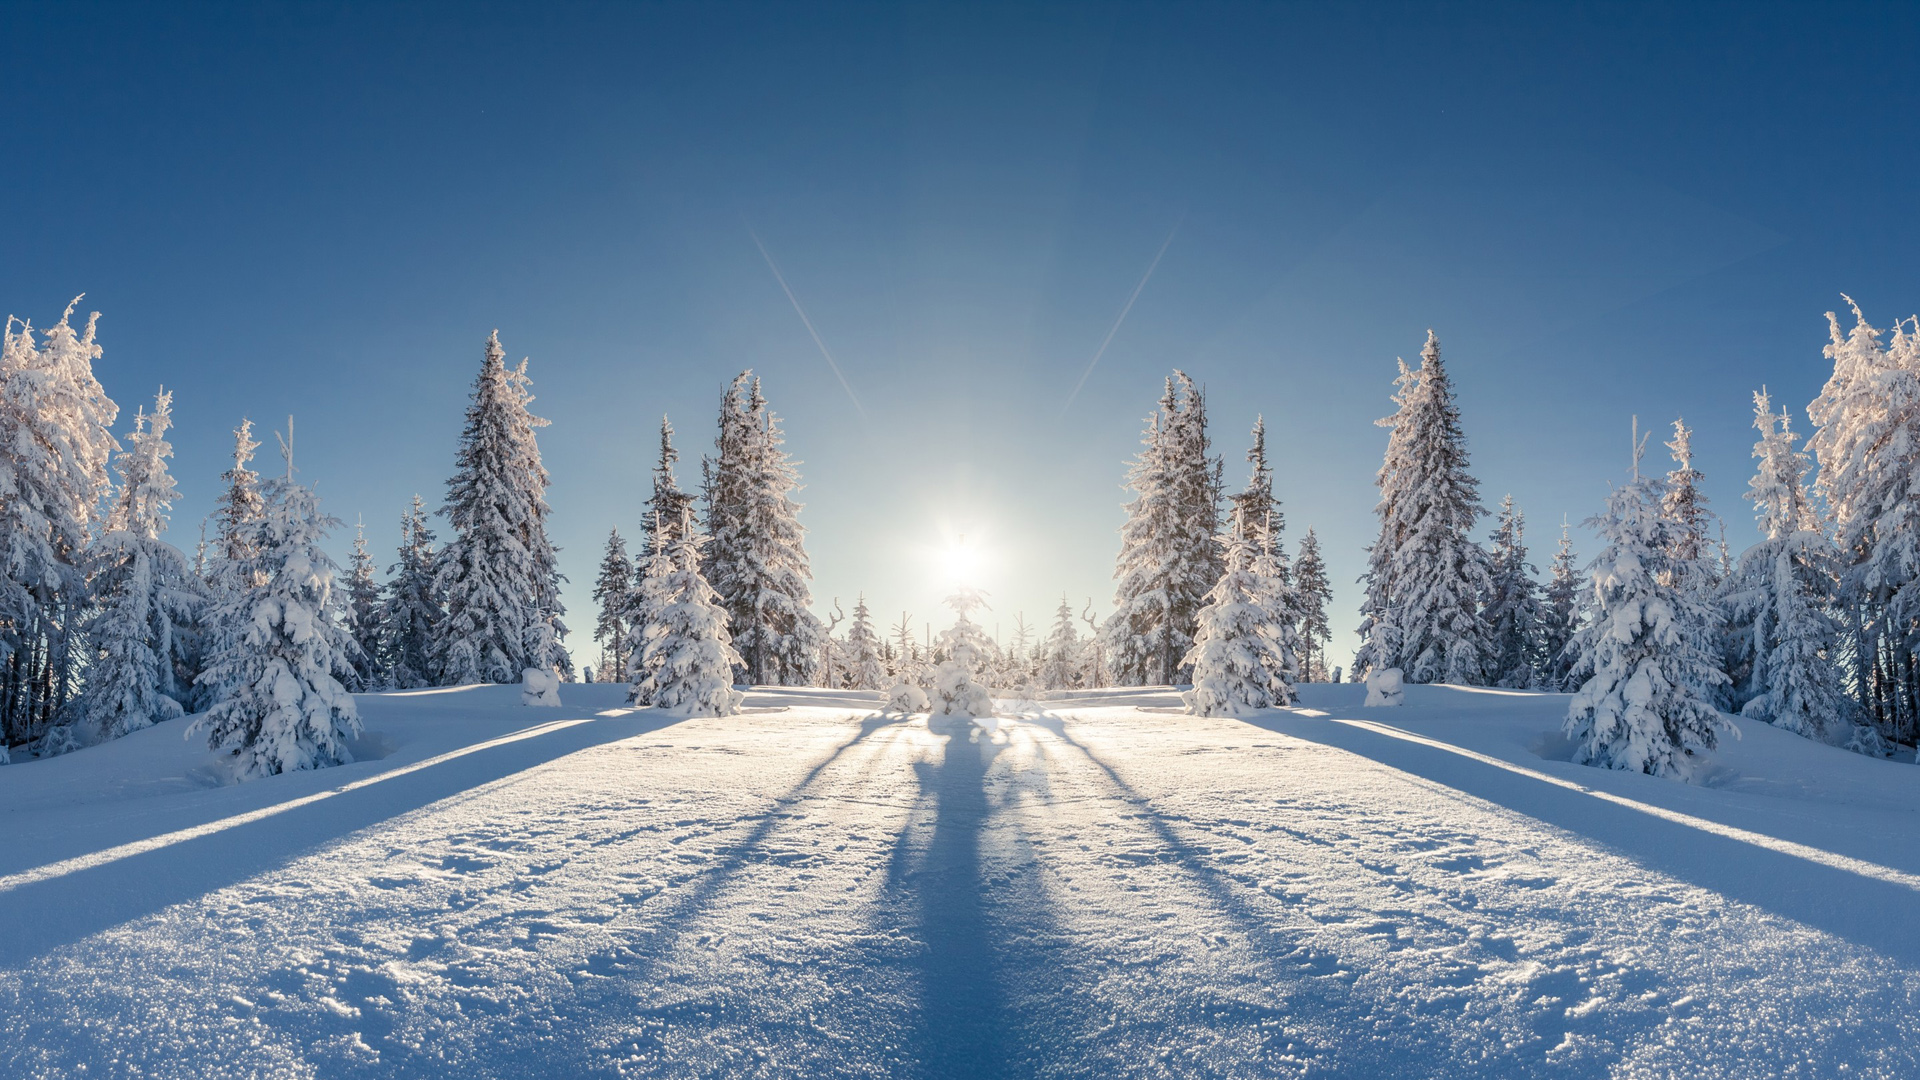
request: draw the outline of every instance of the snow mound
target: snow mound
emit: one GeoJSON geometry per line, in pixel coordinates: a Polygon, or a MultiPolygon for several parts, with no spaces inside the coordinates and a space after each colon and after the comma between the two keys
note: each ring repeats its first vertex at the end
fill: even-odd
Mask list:
{"type": "Polygon", "coordinates": [[[523,670],[521,704],[525,706],[558,707],[562,705],[559,693],[559,677],[550,669],[530,668],[523,670]]]}
{"type": "Polygon", "coordinates": [[[1388,668],[1369,672],[1366,677],[1367,692],[1364,707],[1376,707],[1399,706],[1404,703],[1404,688],[1402,672],[1396,668],[1388,668]]]}

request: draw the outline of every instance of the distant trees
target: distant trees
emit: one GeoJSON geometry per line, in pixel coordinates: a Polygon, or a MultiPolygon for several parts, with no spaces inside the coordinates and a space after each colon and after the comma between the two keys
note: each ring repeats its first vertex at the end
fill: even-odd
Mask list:
{"type": "Polygon", "coordinates": [[[1509,494],[1503,499],[1493,539],[1489,573],[1490,585],[1482,614],[1492,649],[1485,676],[1489,685],[1519,689],[1532,688],[1544,682],[1546,615],[1541,606],[1535,570],[1528,561],[1524,537],[1524,517],[1509,494]]]}
{"type": "Polygon", "coordinates": [[[1296,604],[1298,608],[1303,677],[1308,682],[1326,682],[1331,676],[1325,648],[1332,638],[1327,613],[1332,594],[1318,539],[1310,526],[1302,539],[1294,565],[1296,604]]]}

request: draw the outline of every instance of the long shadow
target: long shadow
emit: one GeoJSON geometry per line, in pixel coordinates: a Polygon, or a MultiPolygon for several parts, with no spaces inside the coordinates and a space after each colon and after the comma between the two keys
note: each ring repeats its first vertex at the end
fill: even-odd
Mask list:
{"type": "MultiPolygon", "coordinates": [[[[1319,977],[1321,960],[1307,945],[1305,933],[1273,924],[1270,917],[1247,903],[1240,885],[1208,863],[1207,854],[1183,840],[1165,818],[1107,762],[1066,731],[1063,719],[1047,713],[1027,721],[1047,729],[1097,767],[1131,805],[1170,857],[1162,861],[1183,870],[1211,903],[1262,948],[1268,967],[1303,993],[1289,993],[1285,1009],[1251,1019],[1277,1021],[1317,1044],[1316,1075],[1367,1077],[1411,1075],[1411,1069],[1430,1076],[1481,1075],[1534,1075],[1540,1064],[1521,1055],[1524,1046],[1493,1044],[1490,1058],[1482,1053],[1490,1044],[1466,1045],[1449,1019],[1403,1013],[1393,1019],[1399,1029],[1391,1040],[1356,1039],[1351,1036],[1378,1023],[1377,1003],[1356,999],[1348,980],[1319,977]]],[[[1297,1072],[1287,1037],[1261,1047],[1279,1056],[1274,1062],[1258,1061],[1280,1076],[1297,1072]]],[[[1612,1063],[1595,1061],[1568,1075],[1604,1075],[1612,1063]]]]}
{"type": "Polygon", "coordinates": [[[1861,875],[1671,821],[1552,784],[1530,779],[1461,755],[1347,724],[1268,714],[1243,721],[1251,726],[1350,752],[1582,836],[1645,867],[1814,928],[1908,965],[1920,965],[1920,920],[1887,917],[1890,912],[1914,911],[1920,896],[1904,885],[1861,875]]]}
{"type": "Polygon", "coordinates": [[[981,851],[982,833],[990,813],[985,776],[1001,745],[987,740],[969,741],[964,720],[945,736],[939,764],[916,763],[920,785],[935,799],[932,831],[918,867],[900,883],[911,883],[917,910],[916,936],[925,944],[920,959],[921,1008],[917,1074],[930,1080],[1000,1077],[1006,1074],[1008,1055],[1003,1040],[1004,993],[997,973],[983,888],[981,851]]]}
{"type": "Polygon", "coordinates": [[[601,718],[485,749],[256,820],[111,861],[18,886],[0,896],[0,917],[13,929],[0,937],[0,968],[19,968],[48,952],[120,924],[272,870],[349,835],[461,793],[590,748],[679,724],[679,718],[641,713],[630,717],[601,718]]]}

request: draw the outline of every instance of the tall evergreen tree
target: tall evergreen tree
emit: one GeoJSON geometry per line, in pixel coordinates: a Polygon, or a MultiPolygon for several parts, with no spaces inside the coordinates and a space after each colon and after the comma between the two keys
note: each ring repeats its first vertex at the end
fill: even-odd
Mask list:
{"type": "Polygon", "coordinates": [[[1492,647],[1487,679],[1491,685],[1519,689],[1532,688],[1544,682],[1544,630],[1546,619],[1540,600],[1535,568],[1529,563],[1524,538],[1524,518],[1509,494],[1503,498],[1494,535],[1490,574],[1491,584],[1483,613],[1492,647]]]}
{"type": "Polygon", "coordinates": [[[1725,679],[1697,631],[1708,620],[1707,603],[1696,594],[1675,584],[1676,524],[1662,513],[1663,484],[1638,476],[1639,445],[1635,445],[1635,479],[1612,494],[1605,514],[1589,520],[1606,546],[1589,569],[1596,586],[1592,621],[1575,636],[1579,672],[1590,675],[1571,700],[1565,728],[1574,743],[1574,761],[1601,767],[1684,778],[1693,772],[1695,754],[1713,748],[1725,723],[1707,695],[1725,679]]]}
{"type": "Polygon", "coordinates": [[[119,445],[110,431],[118,411],[91,371],[102,351],[96,340],[97,312],[76,332],[70,321],[78,296],[36,346],[32,325],[8,316],[0,343],[0,482],[0,764],[7,760],[7,746],[41,736],[68,701],[78,672],[78,637],[87,607],[87,553],[111,486],[107,465],[119,445]]]}
{"type": "Polygon", "coordinates": [[[599,669],[610,681],[615,672],[625,672],[628,658],[629,617],[633,610],[633,566],[624,541],[616,528],[611,531],[595,583],[593,598],[600,606],[593,639],[601,646],[599,669]]]}
{"type": "Polygon", "coordinates": [[[741,373],[722,398],[716,456],[710,461],[706,513],[711,545],[706,556],[706,574],[727,612],[734,646],[743,659],[742,678],[753,684],[808,685],[813,682],[824,640],[823,626],[810,610],[810,565],[804,546],[804,528],[796,518],[802,506],[790,496],[800,483],[796,465],[781,448],[784,441],[776,415],[769,409],[751,372],[741,373]]]}
{"type": "Polygon", "coordinates": [[[1830,342],[1823,353],[1834,364],[1831,376],[1807,412],[1815,427],[1809,444],[1817,463],[1816,486],[1831,514],[1839,557],[1838,599],[1856,697],[1887,737],[1910,742],[1920,738],[1920,669],[1913,652],[1913,627],[1920,624],[1920,322],[1897,323],[1887,344],[1848,297],[1856,324],[1844,332],[1838,318],[1829,311],[1830,342]]]}
{"type": "Polygon", "coordinates": [[[444,611],[435,588],[435,540],[421,496],[414,495],[409,511],[403,516],[397,562],[389,568],[379,619],[384,632],[382,667],[387,683],[398,689],[414,689],[432,685],[432,648],[444,611]]]}
{"type": "Polygon", "coordinates": [[[939,635],[936,651],[937,664],[930,693],[932,714],[946,716],[984,717],[992,715],[991,696],[978,679],[992,656],[992,642],[983,629],[970,618],[974,611],[987,609],[986,594],[975,587],[961,586],[945,602],[956,612],[954,625],[939,635]]]}
{"type": "Polygon", "coordinates": [[[531,414],[526,362],[507,368],[496,330],[486,344],[482,369],[477,377],[443,511],[455,534],[436,556],[436,590],[447,606],[430,654],[436,681],[443,685],[517,682],[527,668],[567,668],[569,663],[556,638],[563,633],[557,554],[546,533],[548,475],[541,462],[535,432],[548,422],[531,414]]]}
{"type": "Polygon", "coordinates": [[[1671,553],[1676,584],[1702,592],[1710,591],[1717,583],[1714,547],[1710,535],[1716,517],[1708,507],[1708,499],[1700,487],[1705,475],[1692,466],[1691,431],[1681,418],[1673,422],[1674,439],[1666,444],[1676,466],[1667,475],[1661,505],[1662,514],[1672,523],[1671,553]]]}
{"type": "Polygon", "coordinates": [[[626,664],[624,672],[630,685],[629,700],[638,705],[652,704],[651,697],[656,687],[657,662],[662,655],[650,650],[651,636],[665,631],[662,612],[675,601],[678,571],[674,553],[679,550],[678,541],[668,542],[667,536],[685,537],[693,531],[690,509],[682,507],[682,523],[672,530],[656,515],[647,541],[643,542],[643,549],[651,552],[638,567],[628,604],[628,636],[625,646],[626,664]]]}
{"type": "Polygon", "coordinates": [[[75,703],[75,719],[65,730],[67,745],[82,745],[113,738],[183,714],[187,695],[179,684],[185,665],[187,643],[205,600],[204,586],[193,576],[183,553],[162,539],[177,490],[166,463],[173,451],[166,437],[171,425],[171,394],[162,389],[151,414],[140,412],[117,463],[121,478],[120,490],[93,556],[95,611],[86,628],[91,651],[85,685],[75,703]]]}
{"type": "Polygon", "coordinates": [[[1764,539],[1744,554],[1726,590],[1726,606],[1733,644],[1728,666],[1739,675],[1733,695],[1743,714],[1811,738],[1876,753],[1883,748],[1878,737],[1856,720],[1857,705],[1847,696],[1838,665],[1842,628],[1831,612],[1837,580],[1835,569],[1837,555],[1821,527],[1805,486],[1809,457],[1795,450],[1789,415],[1772,413],[1765,388],[1754,395],[1754,425],[1760,433],[1753,455],[1760,461],[1745,497],[1751,501],[1764,539]]]}
{"type": "Polygon", "coordinates": [[[694,496],[679,488],[675,469],[680,457],[672,441],[674,431],[667,417],[663,415],[661,423],[659,453],[652,475],[652,488],[642,519],[647,527],[637,561],[642,565],[653,555],[655,541],[652,524],[657,521],[664,525],[663,541],[670,546],[678,542],[682,523],[693,523],[694,496]]]}
{"type": "Polygon", "coordinates": [[[1582,584],[1568,526],[1563,519],[1562,533],[1551,569],[1542,610],[1541,637],[1542,688],[1556,692],[1568,692],[1577,688],[1578,683],[1573,674],[1576,657],[1570,649],[1574,636],[1580,627],[1580,607],[1582,584]]]}
{"type": "Polygon", "coordinates": [[[1356,673],[1396,667],[1411,682],[1480,683],[1492,651],[1477,605],[1492,587],[1487,553],[1469,538],[1481,513],[1477,483],[1468,471],[1468,456],[1459,416],[1436,336],[1430,331],[1417,372],[1401,362],[1395,415],[1378,422],[1390,430],[1388,449],[1378,476],[1380,535],[1370,551],[1361,633],[1365,642],[1355,663],[1356,673]]]}
{"type": "Polygon", "coordinates": [[[245,537],[250,555],[242,579],[253,583],[244,591],[220,597],[215,618],[236,631],[226,636],[227,646],[202,677],[217,693],[217,699],[190,731],[207,733],[210,747],[231,753],[236,774],[242,778],[324,767],[353,760],[346,743],[361,730],[354,699],[338,679],[351,671],[352,636],[338,620],[332,592],[337,568],[320,544],[337,520],[322,514],[312,490],[293,481],[291,446],[285,446],[287,475],[263,486],[264,511],[245,537]]]}
{"type": "Polygon", "coordinates": [[[1130,468],[1127,487],[1134,492],[1121,533],[1121,550],[1116,563],[1116,608],[1103,628],[1108,666],[1121,684],[1178,683],[1190,670],[1182,664],[1192,645],[1198,611],[1223,570],[1223,556],[1213,537],[1218,528],[1222,484],[1220,461],[1211,455],[1203,393],[1184,372],[1177,371],[1167,382],[1157,410],[1148,420],[1142,450],[1130,468]]]}
{"type": "Polygon", "coordinates": [[[348,689],[365,692],[382,688],[388,684],[382,661],[386,654],[381,587],[377,578],[375,565],[367,546],[363,521],[357,524],[346,590],[346,620],[355,648],[351,658],[351,677],[348,689]]]}
{"type": "Polygon", "coordinates": [[[1331,599],[1330,584],[1317,536],[1310,526],[1301,541],[1294,569],[1296,600],[1299,611],[1299,635],[1301,643],[1303,671],[1308,682],[1328,682],[1330,673],[1326,652],[1331,636],[1328,612],[1331,599]]]}

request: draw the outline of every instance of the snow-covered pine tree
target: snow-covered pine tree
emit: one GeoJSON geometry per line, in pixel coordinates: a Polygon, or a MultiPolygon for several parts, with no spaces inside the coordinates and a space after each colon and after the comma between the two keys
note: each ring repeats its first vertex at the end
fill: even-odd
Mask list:
{"type": "Polygon", "coordinates": [[[1301,541],[1293,569],[1296,600],[1299,610],[1299,634],[1301,642],[1303,672],[1308,682],[1325,682],[1329,680],[1326,650],[1331,638],[1328,610],[1331,600],[1330,584],[1318,539],[1310,526],[1301,541]]]}
{"type": "Polygon", "coordinates": [[[678,487],[675,468],[680,456],[672,441],[674,431],[667,417],[663,415],[660,430],[659,454],[652,475],[652,490],[641,518],[647,527],[641,549],[635,561],[637,565],[643,565],[653,554],[655,541],[652,523],[657,521],[664,524],[663,541],[670,546],[678,541],[682,522],[692,523],[696,497],[678,487]]]}
{"type": "Polygon", "coordinates": [[[1743,554],[1724,594],[1733,647],[1727,660],[1741,678],[1732,695],[1743,714],[1818,740],[1878,754],[1884,748],[1877,734],[1857,720],[1857,705],[1847,696],[1838,662],[1842,628],[1831,612],[1837,580],[1834,569],[1837,555],[1823,531],[1805,486],[1809,457],[1795,450],[1789,415],[1772,413],[1766,389],[1754,394],[1754,424],[1760,435],[1753,452],[1759,463],[1745,497],[1752,502],[1764,540],[1743,554]]]}
{"type": "Polygon", "coordinates": [[[1395,415],[1378,422],[1390,430],[1388,449],[1376,482],[1382,493],[1375,510],[1381,522],[1380,536],[1371,548],[1361,631],[1364,643],[1355,661],[1356,674],[1396,667],[1411,682],[1480,683],[1492,651],[1478,605],[1491,588],[1489,560],[1485,551],[1469,537],[1482,512],[1477,483],[1468,471],[1468,456],[1459,416],[1436,336],[1430,330],[1417,372],[1400,363],[1395,415]]]}
{"type": "Polygon", "coordinates": [[[382,660],[386,655],[381,587],[377,577],[375,565],[367,546],[363,520],[357,523],[348,577],[346,595],[347,623],[357,650],[351,658],[352,676],[348,688],[360,692],[382,689],[389,684],[382,660]]]}
{"type": "Polygon", "coordinates": [[[663,611],[674,599],[677,541],[667,541],[668,536],[680,536],[692,530],[691,511],[683,506],[683,523],[671,529],[656,516],[642,549],[650,552],[635,569],[634,582],[626,605],[628,616],[624,674],[630,686],[628,699],[639,706],[651,704],[657,670],[653,665],[659,655],[649,652],[650,636],[661,632],[663,611]]]}
{"type": "Polygon", "coordinates": [[[88,600],[85,573],[89,543],[98,527],[111,483],[107,469],[113,453],[121,448],[110,431],[118,411],[91,371],[102,351],[96,340],[97,313],[90,314],[83,330],[76,332],[70,321],[78,296],[36,347],[32,325],[9,316],[0,343],[0,482],[0,764],[8,760],[8,744],[26,742],[44,733],[68,700],[77,671],[79,635],[88,600]]]}
{"type": "Polygon", "coordinates": [[[1541,638],[1542,688],[1554,692],[1568,692],[1577,688],[1579,682],[1574,676],[1575,655],[1569,649],[1580,624],[1580,603],[1582,584],[1568,526],[1564,520],[1558,548],[1552,564],[1541,615],[1541,638]]]}
{"type": "Polygon", "coordinates": [[[93,556],[95,611],[86,628],[91,653],[85,681],[61,743],[66,746],[94,744],[183,714],[184,691],[178,684],[186,645],[205,600],[204,585],[193,576],[184,554],[161,538],[178,491],[166,464],[173,452],[166,437],[171,425],[171,393],[160,390],[152,414],[140,412],[117,463],[121,478],[120,490],[93,556]]]}
{"type": "Polygon", "coordinates": [[[784,453],[781,429],[750,371],[738,375],[722,398],[716,456],[708,462],[706,519],[711,545],[706,556],[706,573],[729,616],[734,646],[745,662],[739,676],[753,684],[808,685],[813,682],[824,638],[823,626],[810,610],[810,565],[804,546],[804,528],[796,519],[801,507],[790,495],[800,484],[796,464],[784,453]]]}
{"type": "Polygon", "coordinates": [[[1038,675],[1041,688],[1048,690],[1063,690],[1077,688],[1083,679],[1085,666],[1084,647],[1078,635],[1075,615],[1064,593],[1051,630],[1041,645],[1042,657],[1038,675]]]}
{"type": "Polygon", "coordinates": [[[1830,341],[1823,354],[1834,363],[1831,376],[1807,412],[1815,427],[1808,444],[1817,461],[1816,488],[1825,500],[1833,524],[1839,559],[1838,599],[1856,696],[1884,736],[1909,743],[1920,737],[1920,691],[1909,634],[1920,618],[1920,435],[1920,321],[1897,322],[1887,345],[1850,298],[1846,298],[1856,322],[1848,332],[1829,311],[1830,341]]]}
{"type": "Polygon", "coordinates": [[[1243,507],[1236,507],[1229,534],[1223,538],[1226,569],[1200,611],[1194,645],[1184,661],[1194,672],[1194,687],[1181,695],[1189,713],[1204,716],[1244,716],[1261,709],[1292,704],[1298,667],[1297,642],[1291,622],[1286,584],[1280,580],[1269,541],[1257,527],[1249,536],[1243,507]]]}
{"type": "Polygon", "coordinates": [[[648,623],[640,630],[644,645],[635,665],[647,683],[644,689],[636,683],[635,697],[676,716],[727,716],[737,712],[743,695],[732,688],[732,675],[743,661],[731,645],[725,610],[718,605],[718,596],[701,573],[702,551],[706,539],[693,531],[688,517],[671,548],[658,552],[653,558],[669,558],[673,568],[669,574],[654,574],[652,560],[645,581],[661,590],[662,602],[648,612],[648,623]]]}
{"type": "Polygon", "coordinates": [[[1107,667],[1120,684],[1177,683],[1186,673],[1181,661],[1191,648],[1197,613],[1222,571],[1222,554],[1213,537],[1218,528],[1221,485],[1221,462],[1211,455],[1203,393],[1184,372],[1177,371],[1167,381],[1156,412],[1147,421],[1142,450],[1129,469],[1127,486],[1133,493],[1121,531],[1121,550],[1116,562],[1116,608],[1103,627],[1107,667]]]}
{"type": "Polygon", "coordinates": [[[431,651],[443,613],[434,581],[435,541],[422,498],[416,494],[408,512],[403,515],[398,560],[389,569],[378,620],[383,630],[382,668],[387,684],[399,689],[414,689],[433,685],[431,675],[431,651]]]}
{"type": "MultiPolygon", "coordinates": [[[[204,656],[210,659],[226,652],[233,644],[229,636],[236,628],[221,623],[214,615],[226,601],[251,589],[255,584],[250,577],[255,552],[252,547],[264,509],[259,476],[249,465],[260,445],[252,436],[252,422],[246,418],[234,432],[233,465],[221,475],[223,486],[214,510],[215,534],[211,558],[206,561],[205,577],[210,597],[207,622],[202,633],[204,656]]],[[[220,688],[197,678],[193,690],[195,711],[217,699],[220,688]]]]}
{"type": "Polygon", "coordinates": [[[632,613],[634,586],[633,575],[634,567],[624,540],[616,528],[611,530],[595,582],[592,598],[600,605],[593,639],[601,648],[598,670],[610,678],[612,673],[626,671],[628,657],[629,617],[632,613]]]}
{"type": "Polygon", "coordinates": [[[361,731],[354,699],[337,678],[351,671],[352,636],[337,619],[332,594],[337,568],[320,545],[337,520],[322,514],[312,490],[294,481],[291,446],[283,444],[288,473],[262,486],[263,513],[245,536],[253,553],[246,561],[244,580],[253,582],[245,591],[220,597],[216,617],[221,624],[239,629],[202,677],[219,697],[189,732],[207,732],[210,748],[231,753],[236,776],[246,778],[335,765],[352,760],[347,742],[361,731]]]}
{"type": "Polygon", "coordinates": [[[986,594],[977,588],[961,585],[946,601],[956,614],[954,625],[939,635],[937,647],[938,662],[930,691],[932,715],[971,717],[989,717],[993,713],[990,693],[976,678],[992,650],[992,643],[982,628],[970,618],[974,611],[987,609],[986,594]]]}
{"type": "Polygon", "coordinates": [[[1692,466],[1691,431],[1680,418],[1673,422],[1674,439],[1666,443],[1676,467],[1667,474],[1661,504],[1662,513],[1671,523],[1671,559],[1676,584],[1705,593],[1717,584],[1710,532],[1715,515],[1708,509],[1708,499],[1700,487],[1705,475],[1692,466]]]}
{"type": "Polygon", "coordinates": [[[923,663],[915,636],[910,613],[903,611],[900,620],[889,628],[889,635],[894,647],[890,674],[895,682],[903,682],[918,685],[924,681],[923,663]]]}
{"type": "Polygon", "coordinates": [[[1700,596],[1673,584],[1674,525],[1660,510],[1665,485],[1639,476],[1640,445],[1636,433],[1634,480],[1611,494],[1606,513],[1589,520],[1605,547],[1588,569],[1595,588],[1592,621],[1574,636],[1578,672],[1590,674],[1571,701],[1564,729],[1574,742],[1574,761],[1606,768],[1685,778],[1692,773],[1696,754],[1713,748],[1725,723],[1707,695],[1726,680],[1697,631],[1712,614],[1700,596]]]}
{"type": "Polygon", "coordinates": [[[870,613],[862,593],[858,597],[845,643],[847,688],[859,690],[882,690],[887,688],[889,677],[881,656],[882,644],[874,629],[870,613]]]}
{"type": "Polygon", "coordinates": [[[1534,688],[1544,682],[1545,616],[1540,600],[1535,568],[1528,563],[1524,535],[1524,518],[1509,494],[1503,498],[1493,539],[1490,574],[1491,585],[1483,611],[1492,648],[1486,679],[1490,685],[1516,689],[1534,688]]]}
{"type": "Polygon", "coordinates": [[[496,330],[486,342],[482,369],[476,380],[443,510],[455,534],[436,556],[435,585],[447,608],[430,651],[435,681],[442,685],[518,682],[525,668],[567,668],[570,664],[556,639],[564,634],[556,551],[546,534],[548,475],[541,462],[535,432],[548,422],[531,414],[526,361],[507,368],[496,330]]]}

